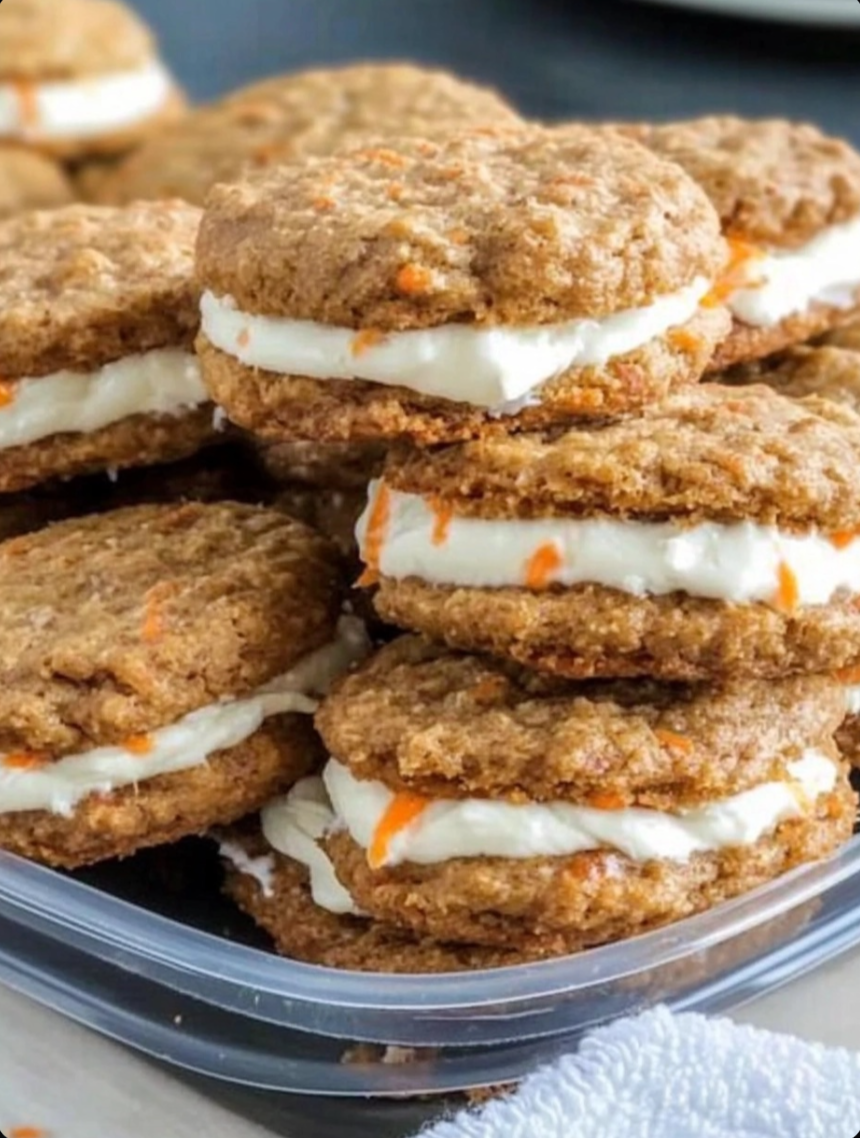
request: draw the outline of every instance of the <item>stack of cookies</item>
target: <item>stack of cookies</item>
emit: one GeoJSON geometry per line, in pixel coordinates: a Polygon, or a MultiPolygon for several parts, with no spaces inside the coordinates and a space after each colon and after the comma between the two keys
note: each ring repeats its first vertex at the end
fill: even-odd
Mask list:
{"type": "Polygon", "coordinates": [[[277,446],[384,446],[388,454],[357,528],[363,576],[382,618],[407,631],[337,685],[316,716],[328,763],[227,837],[228,890],[289,956],[343,968],[424,971],[493,966],[580,950],[687,916],[833,851],[851,835],[856,805],[836,736],[845,717],[845,679],[860,662],[860,483],[860,417],[828,400],[700,379],[723,364],[749,362],[848,319],[856,303],[860,271],[831,255],[860,179],[854,153],[804,128],[713,120],[678,129],[682,143],[642,128],[506,127],[421,140],[392,138],[284,167],[211,191],[198,238],[197,273],[203,292],[199,352],[206,388],[232,421],[277,446]],[[773,184],[736,157],[744,144],[764,162],[807,145],[830,156],[813,190],[799,177],[790,203],[779,203],[766,252],[749,251],[773,184]],[[692,134],[702,171],[723,161],[714,183],[676,153],[692,134]],[[814,197],[823,183],[832,185],[832,203],[814,197]],[[740,181],[725,189],[727,167],[740,181]]]}

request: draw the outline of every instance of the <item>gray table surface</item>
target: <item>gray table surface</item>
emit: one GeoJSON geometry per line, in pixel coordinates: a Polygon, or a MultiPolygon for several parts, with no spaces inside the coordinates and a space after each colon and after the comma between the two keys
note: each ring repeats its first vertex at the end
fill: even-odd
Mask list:
{"type": "MultiPolygon", "coordinates": [[[[856,5],[858,31],[827,32],[724,20],[614,0],[140,0],[137,4],[159,29],[166,55],[196,99],[208,98],[260,76],[302,66],[361,58],[407,57],[445,65],[501,87],[527,114],[544,117],[669,118],[720,110],[813,119],[860,142],[860,5],[856,5]]],[[[43,1127],[54,1138],[92,1138],[92,1134],[140,1138],[162,1133],[174,1138],[249,1138],[272,1133],[301,1138],[373,1134],[377,1138],[410,1132],[421,1112],[412,1107],[328,1105],[258,1094],[176,1076],[6,991],[0,990],[0,1131],[23,1125],[43,1127]]],[[[853,954],[739,1013],[738,1018],[824,1042],[860,1048],[860,954],[853,954]]]]}

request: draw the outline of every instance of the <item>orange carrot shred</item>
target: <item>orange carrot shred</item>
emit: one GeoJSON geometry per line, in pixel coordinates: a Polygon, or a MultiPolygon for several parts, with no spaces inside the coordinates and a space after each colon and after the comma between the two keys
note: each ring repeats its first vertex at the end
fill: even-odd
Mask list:
{"type": "Polygon", "coordinates": [[[391,510],[391,495],[388,487],[383,481],[378,487],[368,521],[364,546],[364,561],[369,571],[379,574],[381,556],[390,522],[391,510]]]}
{"type": "Polygon", "coordinates": [[[334,209],[336,203],[332,197],[323,195],[314,199],[311,204],[314,209],[321,212],[328,211],[334,209]]]}
{"type": "Polygon", "coordinates": [[[398,202],[402,199],[404,192],[404,187],[402,183],[396,182],[392,182],[387,188],[386,193],[388,198],[393,201],[398,202]]]}
{"type": "Polygon", "coordinates": [[[355,587],[362,588],[369,588],[379,583],[380,577],[378,570],[366,568],[357,579],[355,583],[355,587]]]}
{"type": "Polygon", "coordinates": [[[683,327],[679,327],[670,331],[667,338],[672,346],[682,351],[691,352],[695,352],[699,350],[702,345],[702,341],[701,337],[683,327]]]}
{"type": "Polygon", "coordinates": [[[432,498],[429,503],[434,515],[434,521],[431,539],[433,546],[439,546],[444,545],[449,535],[454,512],[451,504],[437,498],[432,498]]]}
{"type": "Polygon", "coordinates": [[[778,573],[779,584],[773,605],[781,612],[790,613],[796,609],[799,601],[799,590],[796,575],[785,562],[780,562],[778,573]]]}
{"type": "Polygon", "coordinates": [[[654,732],[655,736],[661,744],[667,747],[674,748],[685,753],[690,753],[693,749],[694,745],[692,740],[688,737],[668,730],[657,728],[654,732]]]}
{"type": "Polygon", "coordinates": [[[401,792],[394,797],[377,825],[368,854],[368,863],[371,869],[380,869],[387,859],[391,840],[415,821],[429,804],[428,800],[409,792],[401,792]]]}
{"type": "Polygon", "coordinates": [[[364,158],[370,160],[378,162],[392,168],[400,169],[407,165],[407,161],[403,156],[388,148],[380,147],[378,148],[367,148],[356,152],[356,157],[364,158]]]}
{"type": "Polygon", "coordinates": [[[592,795],[588,800],[588,805],[592,808],[601,810],[614,811],[625,808],[626,804],[624,799],[620,794],[611,792],[604,792],[592,795]]]}
{"type": "Polygon", "coordinates": [[[133,754],[138,756],[142,756],[151,753],[154,747],[154,741],[150,735],[143,734],[127,737],[122,744],[123,748],[133,754]]]}
{"type": "Polygon", "coordinates": [[[15,385],[0,380],[0,408],[7,406],[13,403],[16,397],[16,390],[15,385]]]}
{"type": "Polygon", "coordinates": [[[542,545],[537,549],[528,562],[526,570],[526,587],[532,590],[543,590],[550,584],[552,576],[563,566],[563,559],[555,544],[551,542],[542,545]]]}
{"type": "Polygon", "coordinates": [[[152,643],[158,640],[163,634],[165,630],[165,622],[162,607],[162,600],[164,596],[164,591],[160,586],[155,586],[145,595],[145,603],[144,618],[141,630],[141,639],[147,643],[152,643]]]}
{"type": "Polygon", "coordinates": [[[843,683],[849,684],[860,683],[860,666],[848,667],[839,669],[834,672],[834,678],[843,683]]]}
{"type": "Polygon", "coordinates": [[[352,339],[350,347],[351,352],[354,357],[359,357],[372,348],[385,340],[385,334],[378,329],[368,328],[358,332],[356,336],[352,339]]]}
{"type": "Polygon", "coordinates": [[[396,282],[397,288],[402,292],[409,295],[425,292],[432,283],[432,274],[425,268],[411,263],[402,267],[397,273],[396,282]]]}
{"type": "Polygon", "coordinates": [[[41,1128],[30,1126],[21,1126],[17,1127],[12,1127],[9,1132],[9,1138],[47,1138],[47,1132],[41,1128]]]}
{"type": "Polygon", "coordinates": [[[724,303],[733,292],[742,287],[750,287],[750,282],[745,279],[745,270],[749,263],[764,256],[762,251],[752,244],[737,238],[728,237],[729,258],[722,275],[711,290],[700,303],[706,308],[717,307],[724,303]]]}
{"type": "Polygon", "coordinates": [[[48,761],[48,756],[40,752],[31,752],[24,751],[10,753],[2,757],[2,765],[6,768],[12,770],[32,770],[37,769],[45,765],[48,761]]]}
{"type": "Polygon", "coordinates": [[[857,531],[836,531],[830,535],[830,543],[837,549],[843,549],[850,545],[858,536],[857,531]]]}
{"type": "Polygon", "coordinates": [[[28,80],[19,79],[13,82],[17,100],[21,121],[24,128],[34,128],[40,126],[40,115],[36,84],[28,80]]]}

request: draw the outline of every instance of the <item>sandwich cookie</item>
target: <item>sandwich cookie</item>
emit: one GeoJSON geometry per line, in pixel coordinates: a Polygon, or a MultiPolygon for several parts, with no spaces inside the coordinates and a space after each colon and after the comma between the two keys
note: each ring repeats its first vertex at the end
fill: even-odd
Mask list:
{"type": "Polygon", "coordinates": [[[0,139],[22,143],[71,160],[94,154],[118,154],[139,143],[148,134],[180,115],[185,100],[161,61],[150,31],[130,8],[113,0],[16,0],[5,8],[0,26],[0,139]]]}
{"type": "Polygon", "coordinates": [[[436,137],[468,126],[518,125],[522,120],[498,93],[443,72],[401,63],[382,63],[313,70],[274,77],[238,90],[217,102],[193,110],[183,121],[155,136],[92,189],[96,200],[109,204],[177,196],[201,206],[214,183],[237,181],[246,170],[256,170],[310,156],[327,156],[342,147],[361,143],[363,139],[405,135],[436,137]]]}
{"type": "Polygon", "coordinates": [[[822,340],[822,344],[845,349],[853,352],[860,353],[860,320],[849,323],[825,335],[822,340]]]}
{"type": "Polygon", "coordinates": [[[719,376],[720,382],[743,386],[754,383],[766,384],[784,396],[799,398],[815,395],[847,406],[860,414],[860,353],[846,348],[826,345],[808,346],[803,345],[750,364],[740,365],[719,376]]]}
{"type": "Polygon", "coordinates": [[[375,603],[383,619],[458,647],[487,652],[548,672],[577,677],[651,676],[679,680],[831,671],[860,664],[860,416],[823,398],[788,399],[761,385],[742,389],[706,384],[678,394],[637,417],[391,456],[357,529],[368,582],[380,581],[375,603]]]}
{"type": "Polygon", "coordinates": [[[70,204],[76,197],[72,184],[59,164],[49,158],[23,148],[10,146],[0,146],[0,220],[31,210],[56,208],[70,204]]]}
{"type": "Polygon", "coordinates": [[[198,293],[193,280],[193,248],[200,211],[181,203],[162,202],[116,209],[78,205],[11,218],[0,227],[0,494],[22,489],[53,479],[106,469],[153,464],[189,455],[219,436],[192,345],[198,324],[198,293]]]}
{"type": "Polygon", "coordinates": [[[327,442],[404,438],[427,444],[537,427],[578,416],[593,418],[638,409],[699,378],[729,321],[722,308],[702,306],[726,257],[717,217],[704,194],[680,169],[625,139],[581,128],[552,131],[532,128],[464,132],[441,142],[398,139],[275,170],[240,184],[213,188],[200,230],[196,266],[204,289],[199,350],[208,390],[233,421],[267,439],[327,442]]]}
{"type": "Polygon", "coordinates": [[[323,538],[277,512],[233,503],[217,505],[144,506],[62,523],[0,546],[0,847],[52,865],[74,867],[122,855],[231,822],[256,809],[314,768],[319,752],[311,721],[317,695],[365,648],[361,630],[339,622],[341,595],[337,555],[323,538]]]}
{"type": "MultiPolygon", "coordinates": [[[[331,757],[312,793],[307,783],[263,810],[262,833],[270,849],[306,866],[315,905],[333,914],[359,914],[432,940],[506,950],[525,959],[562,954],[640,933],[721,903],[803,863],[827,856],[850,836],[857,804],[832,736],[844,714],[841,687],[827,677],[799,677],[775,682],[739,681],[709,688],[626,682],[587,684],[541,678],[527,671],[446,650],[409,636],[385,648],[337,685],[318,711],[316,723],[331,757]]],[[[263,861],[256,866],[261,894],[275,887],[263,861]]]]}
{"type": "Polygon", "coordinates": [[[737,362],[757,358],[808,339],[852,317],[860,306],[860,156],[847,142],[824,135],[814,126],[778,120],[750,120],[718,115],[688,122],[626,128],[628,132],[659,154],[681,165],[704,188],[718,212],[731,250],[728,268],[714,297],[728,305],[733,317],[733,332],[717,352],[712,367],[717,370],[737,362]]]}

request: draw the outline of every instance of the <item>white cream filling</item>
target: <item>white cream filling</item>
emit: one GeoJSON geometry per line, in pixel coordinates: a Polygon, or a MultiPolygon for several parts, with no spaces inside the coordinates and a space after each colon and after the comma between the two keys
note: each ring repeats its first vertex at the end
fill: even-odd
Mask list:
{"type": "MultiPolygon", "coordinates": [[[[686,861],[694,854],[753,844],[787,820],[804,816],[810,802],[834,788],[839,770],[828,756],[811,748],[787,767],[792,782],[770,782],[705,806],[668,813],[637,807],[614,810],[598,809],[564,803],[519,804],[477,799],[434,801],[408,825],[389,839],[384,865],[391,866],[406,862],[426,865],[459,858],[494,857],[512,859],[571,856],[579,852],[609,847],[640,863],[656,859],[686,861]]],[[[395,796],[382,782],[357,780],[346,767],[331,759],[322,775],[337,819],[361,848],[368,849],[395,796]]]]}
{"type": "Polygon", "coordinates": [[[24,378],[8,386],[10,401],[0,403],[0,450],[25,445],[64,432],[86,433],[92,432],[134,415],[147,414],[177,415],[184,410],[205,404],[210,399],[202,382],[198,360],[192,353],[176,348],[164,348],[126,357],[108,364],[91,373],[64,371],[37,378],[24,378]]]}
{"type": "Polygon", "coordinates": [[[274,857],[270,855],[254,858],[248,855],[240,844],[233,842],[225,841],[220,843],[219,850],[221,856],[232,864],[235,870],[257,881],[265,897],[272,897],[274,893],[274,884],[275,862],[274,857]]]}
{"type": "Polygon", "coordinates": [[[261,811],[261,822],[263,834],[273,849],[305,866],[309,871],[312,896],[317,905],[333,913],[361,915],[350,895],[338,880],[331,861],[318,843],[338,823],[321,777],[311,777],[301,781],[285,796],[275,800],[261,811]]]}
{"type": "MultiPolygon", "coordinates": [[[[798,604],[826,604],[838,591],[860,592],[860,539],[839,548],[823,534],[814,531],[803,535],[785,534],[774,527],[745,522],[722,524],[707,522],[685,527],[673,522],[647,522],[565,518],[497,519],[453,517],[441,527],[432,506],[422,496],[390,490],[390,509],[382,540],[378,568],[383,576],[400,580],[414,576],[431,584],[470,587],[521,587],[527,584],[530,563],[538,550],[550,545],[557,556],[557,565],[542,584],[576,585],[591,582],[638,596],[682,593],[736,603],[772,602],[780,589],[781,566],[788,568],[796,580],[798,604]]],[[[367,532],[380,482],[371,483],[369,504],[357,524],[356,534],[363,559],[367,560],[367,532]]]]}
{"type": "Polygon", "coordinates": [[[746,324],[761,327],[772,327],[789,316],[804,312],[816,303],[843,308],[855,307],[860,286],[860,217],[847,222],[829,227],[800,248],[786,251],[771,250],[749,262],[744,273],[753,286],[736,290],[729,298],[728,305],[735,316],[746,324]]]}
{"type": "Polygon", "coordinates": [[[845,686],[844,690],[846,710],[846,714],[853,716],[860,715],[860,684],[853,684],[845,686]]]}
{"type": "Polygon", "coordinates": [[[389,333],[375,343],[354,330],[305,321],[252,315],[240,311],[232,298],[205,292],[202,299],[202,330],[213,345],[248,366],[280,374],[343,380],[357,379],[405,387],[423,394],[491,409],[499,413],[514,413],[539,386],[569,368],[601,364],[639,348],[676,326],[689,322],[710,286],[701,278],[676,294],[662,297],[649,306],[621,312],[600,320],[585,320],[535,327],[444,325],[428,329],[389,333]]]}
{"type": "Polygon", "coordinates": [[[105,794],[163,775],[184,771],[205,763],[212,754],[238,745],[255,733],[269,717],[289,713],[313,714],[317,706],[316,696],[323,695],[334,678],[367,652],[366,634],[358,632],[361,622],[351,617],[342,618],[337,640],[307,656],[295,668],[244,699],[223,701],[195,711],[173,724],[148,734],[145,754],[120,746],[105,746],[30,768],[4,765],[5,756],[0,753],[0,814],[34,810],[42,810],[69,817],[80,802],[91,794],[105,794]]]}
{"type": "Polygon", "coordinates": [[[26,84],[0,83],[0,135],[35,142],[50,142],[106,135],[134,126],[155,114],[165,105],[172,91],[172,81],[161,63],[154,61],[136,70],[72,80],[26,84]]]}

